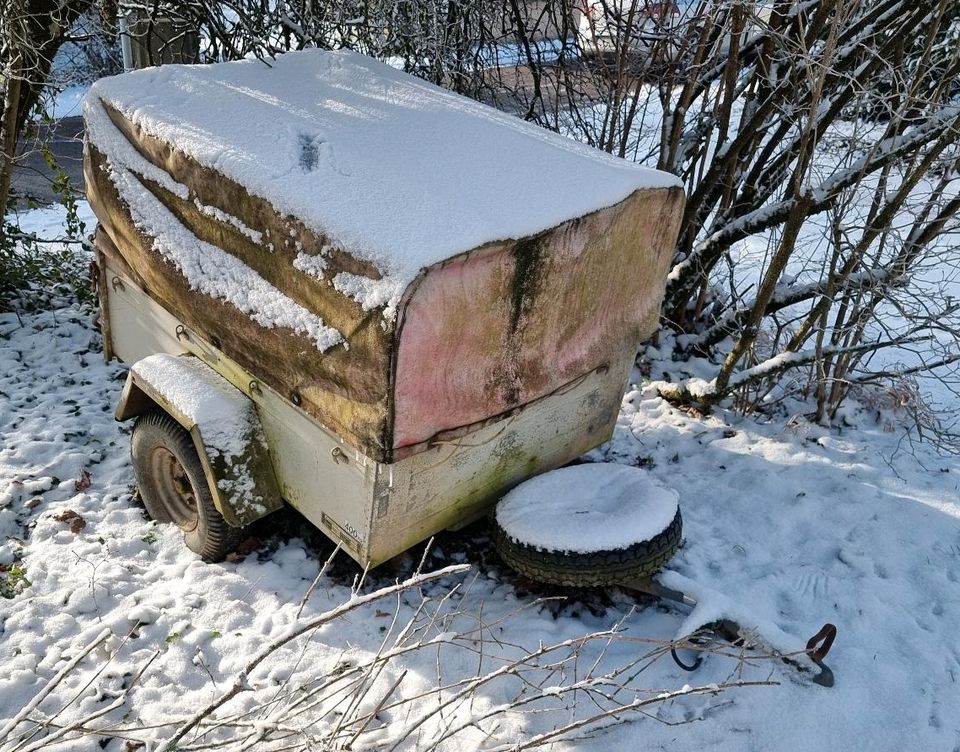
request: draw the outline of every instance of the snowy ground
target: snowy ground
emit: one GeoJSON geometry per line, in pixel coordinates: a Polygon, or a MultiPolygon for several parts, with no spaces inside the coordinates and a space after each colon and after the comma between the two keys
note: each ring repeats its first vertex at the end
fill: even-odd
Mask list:
{"type": "MultiPolygon", "coordinates": [[[[762,626],[779,640],[800,643],[828,620],[840,631],[829,661],[838,679],[832,690],[812,685],[778,662],[709,655],[697,673],[685,674],[663,655],[636,676],[617,698],[621,704],[682,688],[738,680],[770,680],[778,684],[671,698],[558,747],[564,749],[883,750],[960,748],[960,598],[956,598],[960,573],[960,462],[904,440],[903,431],[861,412],[854,427],[827,431],[801,417],[768,424],[719,412],[705,418],[680,411],[640,388],[626,394],[615,438],[589,458],[638,465],[679,492],[686,539],[667,576],[671,584],[687,576],[700,586],[704,609],[719,608],[762,626]]],[[[0,560],[12,598],[0,599],[0,727],[105,628],[112,635],[67,675],[31,716],[73,722],[114,704],[116,708],[88,725],[123,727],[114,735],[156,740],[170,735],[173,726],[153,726],[186,718],[230,686],[234,675],[264,644],[300,619],[310,619],[350,599],[353,567],[344,560],[304,598],[329,550],[293,514],[261,527],[262,547],[231,563],[205,565],[184,548],[176,531],[149,523],[133,495],[127,428],[112,421],[124,369],[103,363],[91,313],[70,305],[27,315],[0,314],[0,560]]],[[[363,607],[265,660],[247,679],[250,687],[223,710],[235,714],[227,730],[253,739],[270,728],[265,715],[288,711],[288,726],[305,719],[289,710],[297,697],[322,697],[324,684],[372,660],[411,618],[415,629],[396,644],[431,643],[393,656],[358,707],[324,705],[312,711],[318,738],[363,717],[398,682],[389,700],[370,719],[352,748],[425,749],[462,721],[492,716],[444,742],[448,750],[493,749],[514,744],[600,710],[586,694],[561,691],[586,675],[597,657],[599,673],[617,670],[652,649],[641,637],[667,641],[685,630],[686,610],[640,602],[622,591],[573,593],[540,589],[511,577],[488,552],[482,525],[440,538],[427,569],[467,561],[472,571],[363,607]],[[602,641],[585,646],[576,661],[507,674],[475,686],[469,703],[434,711],[464,683],[538,647],[619,625],[622,631],[600,656],[602,641]],[[539,695],[537,714],[504,708],[514,700],[539,695]],[[564,602],[536,602],[548,594],[568,597],[564,602]]],[[[411,572],[412,558],[382,567],[361,590],[367,593],[411,572]]],[[[59,748],[122,750],[142,747],[84,737],[59,748]]],[[[35,229],[55,225],[56,213],[47,209],[35,229]]],[[[347,742],[361,723],[336,738],[347,742]]]]}

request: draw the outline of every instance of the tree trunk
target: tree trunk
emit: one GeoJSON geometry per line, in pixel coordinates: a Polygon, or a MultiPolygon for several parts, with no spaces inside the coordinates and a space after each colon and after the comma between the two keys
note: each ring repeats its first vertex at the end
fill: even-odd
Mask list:
{"type": "Polygon", "coordinates": [[[29,115],[36,105],[49,78],[53,59],[77,19],[93,7],[93,0],[74,0],[66,2],[55,0],[9,0],[0,5],[0,67],[4,70],[2,122],[0,126],[0,147],[2,154],[0,165],[0,219],[6,215],[13,164],[19,140],[23,132],[29,115]]]}
{"type": "Polygon", "coordinates": [[[23,28],[22,19],[23,8],[21,2],[11,2],[5,10],[8,14],[4,28],[6,39],[0,40],[8,55],[8,60],[4,70],[2,120],[0,124],[0,249],[6,245],[6,226],[5,221],[18,139],[19,107],[23,69],[23,56],[18,42],[23,28]]]}
{"type": "Polygon", "coordinates": [[[18,66],[8,76],[4,90],[2,124],[0,128],[0,144],[2,144],[2,156],[0,156],[0,247],[5,246],[5,224],[2,220],[6,216],[12,173],[17,148],[16,125],[19,99],[20,83],[18,66]]]}

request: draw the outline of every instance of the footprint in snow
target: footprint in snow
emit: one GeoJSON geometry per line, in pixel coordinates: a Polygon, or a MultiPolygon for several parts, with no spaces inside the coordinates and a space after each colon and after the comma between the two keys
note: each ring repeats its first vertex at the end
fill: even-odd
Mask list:
{"type": "Polygon", "coordinates": [[[816,598],[828,597],[830,591],[829,582],[827,576],[819,572],[804,572],[796,579],[794,587],[797,592],[803,596],[812,596],[816,598]]]}
{"type": "Polygon", "coordinates": [[[322,139],[312,137],[305,133],[301,133],[298,140],[300,149],[299,162],[300,168],[307,172],[312,171],[316,168],[319,161],[319,146],[323,143],[322,139]]]}
{"type": "Polygon", "coordinates": [[[340,168],[334,156],[332,145],[319,135],[304,133],[300,133],[298,137],[298,165],[303,172],[312,172],[323,164],[336,173],[345,177],[350,177],[350,173],[340,168]]]}

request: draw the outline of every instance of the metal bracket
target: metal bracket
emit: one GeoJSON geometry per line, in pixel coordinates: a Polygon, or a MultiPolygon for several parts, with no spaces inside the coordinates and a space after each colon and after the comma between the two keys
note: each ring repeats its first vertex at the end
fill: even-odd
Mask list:
{"type": "MultiPolygon", "coordinates": [[[[831,669],[824,663],[837,635],[837,627],[828,622],[813,636],[807,642],[804,652],[821,671],[811,678],[814,683],[826,687],[834,686],[835,678],[831,669]]],[[[651,579],[647,578],[622,582],[620,586],[693,608],[697,605],[697,601],[687,594],[663,586],[651,579]]],[[[742,639],[743,628],[727,618],[704,626],[703,630],[714,633],[719,637],[733,644],[742,639]]],[[[702,664],[702,657],[698,656],[691,664],[684,663],[677,654],[675,649],[671,649],[671,655],[678,666],[686,671],[695,671],[702,664]]],[[[784,662],[802,672],[810,671],[808,667],[787,656],[780,656],[784,662]]]]}
{"type": "Polygon", "coordinates": [[[832,671],[823,661],[831,649],[837,634],[836,626],[827,622],[817,633],[808,640],[805,650],[813,662],[821,669],[820,673],[813,678],[814,682],[825,687],[832,687],[834,683],[834,676],[832,671]]]}

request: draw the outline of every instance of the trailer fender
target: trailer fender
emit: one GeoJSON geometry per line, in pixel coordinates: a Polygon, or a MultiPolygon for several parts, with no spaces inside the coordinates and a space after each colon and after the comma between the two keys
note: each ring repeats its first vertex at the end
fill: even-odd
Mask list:
{"type": "Polygon", "coordinates": [[[190,433],[201,461],[215,505],[229,525],[237,527],[248,524],[283,506],[264,433],[253,401],[202,361],[191,355],[176,356],[162,353],[149,356],[135,363],[129,372],[115,414],[117,421],[124,421],[159,407],[190,433]]]}

